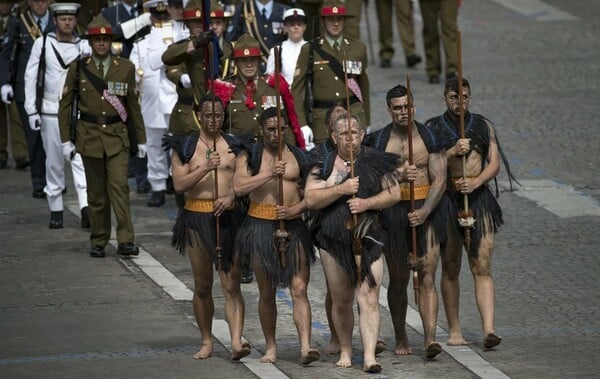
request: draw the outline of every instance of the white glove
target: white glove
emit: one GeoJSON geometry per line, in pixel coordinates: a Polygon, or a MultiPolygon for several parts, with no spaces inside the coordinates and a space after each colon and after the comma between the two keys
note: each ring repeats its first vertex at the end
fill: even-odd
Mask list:
{"type": "Polygon", "coordinates": [[[41,118],[40,118],[39,114],[36,113],[29,116],[29,126],[32,131],[39,131],[41,127],[41,118]]]}
{"type": "Polygon", "coordinates": [[[138,148],[137,157],[140,158],[145,158],[147,154],[147,145],[145,144],[137,144],[138,148]]]}
{"type": "Polygon", "coordinates": [[[62,150],[64,159],[68,161],[72,161],[76,153],[75,152],[75,146],[71,141],[67,141],[69,142],[62,143],[62,150]]]}
{"type": "Polygon", "coordinates": [[[315,147],[315,145],[313,142],[313,134],[312,129],[308,126],[306,125],[300,128],[303,134],[304,138],[306,151],[309,151],[315,147]]]}
{"type": "Polygon", "coordinates": [[[11,85],[9,84],[5,84],[0,88],[2,102],[6,104],[10,104],[14,95],[13,89],[11,85]]]}
{"type": "Polygon", "coordinates": [[[184,88],[191,88],[192,86],[191,80],[188,74],[187,73],[181,75],[180,80],[181,83],[184,88]]]}
{"type": "Polygon", "coordinates": [[[128,39],[135,35],[136,32],[138,32],[145,27],[152,24],[150,11],[145,13],[143,13],[135,18],[122,23],[121,24],[122,33],[125,39],[128,39]]]}

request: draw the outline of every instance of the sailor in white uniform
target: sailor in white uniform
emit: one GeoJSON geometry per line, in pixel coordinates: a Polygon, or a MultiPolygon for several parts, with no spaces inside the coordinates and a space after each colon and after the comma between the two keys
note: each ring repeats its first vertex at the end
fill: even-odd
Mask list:
{"type": "Polygon", "coordinates": [[[176,86],[166,77],[166,68],[161,59],[162,54],[170,44],[174,42],[173,24],[169,19],[166,0],[150,0],[143,5],[150,10],[153,23],[150,33],[143,39],[135,42],[130,57],[136,68],[138,84],[140,89],[142,114],[146,130],[147,143],[148,171],[147,177],[152,189],[152,193],[147,203],[148,207],[159,207],[164,204],[167,181],[169,174],[169,160],[167,152],[162,148],[162,137],[167,131],[170,116],[177,99],[176,86]]]}
{"type": "Polygon", "coordinates": [[[87,41],[81,40],[75,31],[77,24],[77,12],[80,5],[76,3],[55,3],[50,6],[56,26],[56,32],[51,32],[37,39],[33,46],[24,77],[25,81],[25,100],[24,107],[29,119],[29,127],[33,130],[40,130],[46,157],[46,184],[44,188],[51,213],[49,228],[58,229],[63,227],[63,200],[62,195],[65,189],[64,160],[70,160],[75,188],[81,213],[81,227],[89,229],[89,220],[87,212],[87,188],[82,159],[76,152],[72,142],[61,143],[58,115],[59,103],[69,64],[75,60],[91,54],[91,50],[87,41]],[[44,79],[38,82],[38,75],[44,79]],[[45,66],[43,73],[38,71],[45,66]]]}

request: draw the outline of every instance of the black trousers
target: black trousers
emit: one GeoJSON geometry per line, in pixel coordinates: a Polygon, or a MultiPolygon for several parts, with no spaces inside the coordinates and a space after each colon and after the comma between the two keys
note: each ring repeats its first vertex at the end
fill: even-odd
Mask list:
{"type": "Polygon", "coordinates": [[[29,119],[25,111],[23,102],[17,102],[17,107],[20,117],[22,126],[24,130],[27,146],[30,165],[30,171],[33,189],[35,191],[43,191],[46,184],[45,174],[45,163],[46,157],[40,131],[34,131],[29,128],[29,119]]]}

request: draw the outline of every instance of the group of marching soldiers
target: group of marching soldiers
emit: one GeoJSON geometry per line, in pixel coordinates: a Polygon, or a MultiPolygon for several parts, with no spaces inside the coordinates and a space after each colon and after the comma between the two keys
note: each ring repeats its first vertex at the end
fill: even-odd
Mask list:
{"type": "Polygon", "coordinates": [[[260,293],[258,310],[267,345],[260,362],[276,362],[276,289],[289,288],[294,305],[293,319],[299,335],[301,364],[307,365],[320,359],[320,353],[311,346],[311,306],[306,291],[318,250],[327,285],[326,309],[331,335],[326,354],[339,354],[338,367],[352,366],[353,303],[356,297],[364,358],[363,371],[377,373],[383,370],[375,355],[386,349],[380,334],[378,299],[386,259],[389,274],[388,299],[394,330],[396,355],[412,354],[405,327],[408,300],[407,289],[411,276],[424,329],[424,355],[431,360],[443,350],[435,335],[438,305],[434,274],[441,259],[442,268],[441,290],[449,328],[448,345],[465,345],[459,321],[459,276],[463,247],[467,252],[482,322],[484,348],[493,348],[502,341],[494,328],[494,287],[490,270],[495,236],[503,215],[488,182],[498,174],[503,157],[492,122],[468,110],[472,89],[461,73],[446,80],[443,95],[446,112],[422,124],[414,120],[415,106],[409,82],[392,87],[385,98],[391,122],[367,136],[365,127],[370,124],[366,46],[346,36],[344,24],[351,16],[341,1],[326,0],[319,9],[321,36],[306,42],[307,12],[270,1],[243,2],[231,10],[218,2],[150,0],[142,4],[148,12],[140,12],[135,1],[124,1],[105,9],[77,34],[78,3],[27,0],[27,7],[14,14],[1,54],[17,43],[21,55],[30,39],[26,59],[11,67],[24,68],[15,81],[2,80],[2,101],[16,101],[32,142],[40,138],[46,154],[43,190],[32,168],[33,190],[45,193],[51,212],[50,228],[62,228],[64,161],[71,162],[84,226],[90,228],[90,257],[102,258],[111,233],[111,208],[115,213],[119,256],[138,256],[129,204],[128,168],[131,157],[147,158],[147,177],[153,191],[148,206],[162,206],[170,177],[181,207],[173,231],[172,245],[189,256],[194,278],[193,306],[203,342],[194,357],[200,360],[212,356],[213,276],[217,272],[226,299],[225,312],[231,335],[232,360],[239,360],[251,353],[251,346],[242,340],[245,309],[240,287],[242,272],[253,271],[260,293]]]}

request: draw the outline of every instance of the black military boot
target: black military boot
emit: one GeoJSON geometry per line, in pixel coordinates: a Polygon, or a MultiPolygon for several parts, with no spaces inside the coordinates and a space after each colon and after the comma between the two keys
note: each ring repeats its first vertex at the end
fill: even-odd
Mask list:
{"type": "Polygon", "coordinates": [[[86,207],[82,208],[81,211],[81,228],[86,229],[90,228],[91,226],[89,218],[89,213],[87,205],[86,207]]]}
{"type": "Polygon", "coordinates": [[[51,212],[49,225],[49,229],[62,229],[63,227],[63,214],[62,210],[57,212],[51,212]]]}
{"type": "Polygon", "coordinates": [[[153,191],[147,203],[148,208],[149,207],[159,207],[165,204],[165,191],[163,190],[161,191],[153,191]]]}

